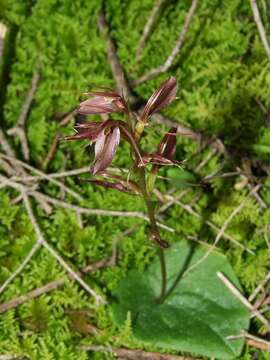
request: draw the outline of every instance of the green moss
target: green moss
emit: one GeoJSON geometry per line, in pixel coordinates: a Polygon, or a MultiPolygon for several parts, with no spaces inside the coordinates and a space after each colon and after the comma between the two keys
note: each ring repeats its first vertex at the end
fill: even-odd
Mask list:
{"type": "MultiPolygon", "coordinates": [[[[187,159],[186,168],[196,174],[198,181],[180,201],[184,204],[193,206],[199,217],[191,215],[176,204],[163,214],[162,221],[175,229],[176,233],[162,232],[164,237],[172,243],[192,237],[212,244],[217,233],[204,222],[208,220],[221,227],[230,214],[248,194],[248,189],[236,190],[235,185],[240,177],[213,178],[208,185],[201,185],[200,180],[210,174],[233,171],[240,162],[240,154],[251,155],[267,162],[269,158],[270,138],[267,119],[257,103],[257,99],[270,109],[270,68],[256,28],[248,2],[238,0],[218,1],[206,0],[200,4],[187,36],[186,42],[169,73],[176,76],[180,83],[179,98],[165,111],[168,116],[210,136],[220,136],[226,145],[237,150],[233,162],[215,154],[203,169],[195,169],[209,154],[209,148],[199,151],[199,146],[184,136],[178,139],[177,156],[179,160],[187,159]]],[[[51,0],[23,1],[15,0],[3,2],[5,20],[18,27],[15,49],[15,60],[12,64],[4,109],[4,127],[8,128],[16,123],[36,66],[40,66],[41,78],[27,122],[27,130],[31,151],[31,164],[41,167],[55,134],[65,135],[72,132],[72,124],[60,129],[55,113],[73,110],[85,91],[100,86],[114,87],[110,66],[107,61],[105,40],[97,33],[96,18],[101,2],[97,0],[51,0]]],[[[0,352],[27,353],[31,359],[111,359],[112,355],[88,354],[78,349],[81,343],[118,344],[132,347],[143,346],[131,339],[128,319],[124,328],[119,331],[112,322],[109,304],[99,309],[90,297],[70,279],[45,249],[41,249],[21,275],[15,279],[2,296],[2,303],[55,279],[66,278],[66,286],[0,315],[0,352]],[[79,335],[70,329],[65,310],[89,308],[93,313],[93,322],[102,331],[96,337],[79,335]]],[[[134,232],[119,241],[119,259],[117,267],[104,269],[85,277],[89,284],[106,295],[110,304],[111,292],[130,269],[135,267],[141,271],[149,264],[155,252],[153,246],[147,240],[145,222],[140,219],[115,217],[83,216],[84,229],[80,229],[74,212],[58,208],[48,217],[38,210],[40,224],[48,240],[76,269],[111,255],[113,241],[134,224],[139,224],[134,232]]],[[[168,2],[146,45],[139,63],[135,59],[136,46],[153,5],[153,1],[126,1],[114,0],[104,4],[112,35],[117,44],[117,53],[129,77],[134,78],[163,63],[173,47],[190,5],[190,1],[168,2]]],[[[270,210],[262,211],[254,198],[250,197],[245,207],[228,226],[226,232],[246,247],[253,250],[256,255],[249,254],[228,240],[220,239],[219,248],[227,254],[247,294],[253,290],[268,270],[268,250],[263,237],[270,220],[270,210]]],[[[35,241],[33,230],[22,205],[10,205],[17,193],[1,188],[0,205],[0,277],[1,283],[20,264],[35,241]]],[[[69,178],[66,183],[84,197],[82,205],[98,208],[128,211],[144,211],[142,199],[99,188],[76,178],[69,178]]],[[[49,166],[50,172],[89,165],[89,152],[84,143],[61,142],[59,151],[49,166]]],[[[165,128],[150,124],[144,146],[146,150],[155,149],[165,128]]],[[[145,100],[168,74],[164,74],[134,89],[145,100]]],[[[130,169],[128,145],[122,142],[114,163],[130,169]]],[[[59,189],[44,182],[41,189],[59,197],[59,189]]],[[[268,179],[261,195],[270,206],[269,183],[268,179]]],[[[160,188],[165,194],[170,188],[169,181],[159,181],[160,188]]],[[[265,174],[258,166],[254,171],[259,180],[264,180],[265,174]]],[[[251,359],[252,350],[247,348],[241,359],[251,359]]],[[[261,325],[256,323],[253,328],[258,331],[261,325]]],[[[263,352],[258,359],[268,359],[263,352]]]]}

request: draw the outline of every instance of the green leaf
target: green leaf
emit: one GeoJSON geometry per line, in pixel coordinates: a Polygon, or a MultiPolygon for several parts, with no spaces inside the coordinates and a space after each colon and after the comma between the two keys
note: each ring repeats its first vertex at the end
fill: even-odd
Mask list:
{"type": "Polygon", "coordinates": [[[155,302],[159,295],[161,284],[159,263],[157,258],[143,275],[136,271],[131,271],[126,278],[121,281],[115,293],[118,302],[113,304],[113,311],[115,322],[120,326],[124,323],[129,311],[132,316],[132,327],[134,336],[143,342],[155,345],[164,349],[190,352],[194,354],[222,359],[234,359],[241,353],[244,343],[242,338],[235,340],[228,340],[227,336],[239,335],[242,330],[246,330],[249,325],[249,312],[228,289],[217,276],[218,271],[223,272],[240,290],[240,285],[232,269],[225,256],[217,252],[213,252],[195,268],[183,275],[189,267],[203,257],[206,251],[204,247],[191,244],[183,241],[165,251],[168,279],[168,290],[172,286],[176,279],[180,279],[174,289],[162,305],[155,302]]]}
{"type": "Polygon", "coordinates": [[[269,154],[270,152],[270,146],[268,145],[257,144],[253,144],[252,147],[256,152],[265,154],[269,154]]]}
{"type": "Polygon", "coordinates": [[[196,179],[195,175],[190,172],[189,171],[177,168],[172,168],[167,170],[167,180],[170,181],[173,186],[178,189],[184,189],[193,185],[197,183],[197,179],[196,179]]]}

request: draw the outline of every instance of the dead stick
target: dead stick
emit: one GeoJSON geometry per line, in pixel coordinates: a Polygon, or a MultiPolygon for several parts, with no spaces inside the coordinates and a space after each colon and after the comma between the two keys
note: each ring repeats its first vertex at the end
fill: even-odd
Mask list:
{"type": "Polygon", "coordinates": [[[259,33],[265,50],[270,61],[270,47],[267,38],[266,32],[262,22],[258,6],[256,0],[250,0],[251,7],[253,12],[254,19],[258,28],[259,33]]]}
{"type": "Polygon", "coordinates": [[[0,305],[0,314],[5,312],[22,304],[41,295],[45,294],[58,288],[64,285],[65,281],[64,279],[60,279],[50,282],[43,286],[33,290],[24,295],[20,296],[16,298],[1,304],[0,305]]]}
{"type": "Polygon", "coordinates": [[[54,137],[52,143],[46,156],[43,162],[42,167],[43,169],[47,169],[47,168],[49,164],[52,160],[53,159],[58,147],[59,143],[60,135],[57,133],[54,137]]]}
{"type": "Polygon", "coordinates": [[[20,274],[31,260],[36,253],[39,248],[40,248],[41,244],[40,242],[36,242],[28,254],[20,265],[11,275],[1,286],[0,289],[0,295],[6,288],[14,279],[16,277],[20,274]]]}
{"type": "MultiPolygon", "coordinates": [[[[0,174],[0,182],[4,185],[9,186],[21,192],[22,191],[38,199],[43,200],[53,205],[61,207],[72,210],[81,214],[96,215],[104,216],[135,217],[140,218],[148,222],[149,220],[148,216],[142,212],[136,211],[124,211],[97,209],[93,209],[77,206],[61,200],[56,199],[47,195],[41,193],[35,190],[32,190],[28,187],[24,185],[18,183],[0,174]]],[[[161,228],[170,232],[175,232],[174,229],[159,222],[156,224],[161,228]]]]}
{"type": "Polygon", "coordinates": [[[45,247],[48,251],[61,265],[69,274],[72,278],[78,282],[86,291],[94,297],[97,303],[97,304],[104,303],[104,302],[103,298],[99,295],[84,282],[80,277],[64,260],[48,243],[44,238],[40,228],[33,212],[30,200],[24,190],[21,190],[23,197],[24,203],[29,217],[35,232],[36,233],[37,241],[41,243],[43,247],[45,247]]]}
{"type": "Polygon", "coordinates": [[[124,98],[128,98],[131,103],[135,102],[136,100],[131,92],[124,73],[116,54],[116,50],[115,45],[110,36],[109,31],[108,25],[106,21],[104,12],[101,10],[98,17],[98,26],[100,31],[105,37],[107,45],[107,52],[108,60],[111,66],[113,76],[116,82],[117,90],[121,95],[123,92],[124,98]]]}
{"type": "Polygon", "coordinates": [[[264,287],[270,279],[270,272],[269,272],[262,281],[256,288],[253,292],[249,297],[249,301],[251,302],[255,299],[258,294],[264,287]]]}
{"type": "Polygon", "coordinates": [[[216,237],[214,242],[205,254],[195,263],[187,269],[184,273],[182,277],[186,276],[189,272],[193,270],[198,266],[204,262],[210,255],[214,249],[217,245],[222,236],[224,236],[225,231],[229,224],[236,215],[243,209],[251,195],[255,192],[260,188],[260,185],[257,185],[257,186],[253,188],[251,192],[248,195],[241,203],[238,207],[233,210],[225,221],[218,233],[216,237]]]}
{"type": "Polygon", "coordinates": [[[24,103],[18,120],[15,126],[7,131],[8,135],[18,136],[21,143],[23,156],[25,160],[29,160],[30,155],[28,143],[25,131],[25,125],[28,113],[33,99],[35,94],[40,77],[39,71],[40,70],[36,69],[33,75],[31,83],[31,87],[27,95],[24,103]]]}
{"type": "MultiPolygon", "coordinates": [[[[2,147],[6,155],[7,155],[12,158],[16,158],[16,155],[13,149],[10,145],[8,141],[4,132],[0,126],[0,144],[2,147]]],[[[15,171],[15,173],[25,176],[27,175],[26,171],[24,169],[21,165],[17,163],[12,165],[15,171]]],[[[45,212],[48,214],[50,213],[50,208],[48,204],[43,201],[39,199],[36,199],[45,212]]]]}
{"type": "Polygon", "coordinates": [[[270,329],[270,324],[268,320],[257,310],[255,310],[253,306],[241,293],[229,279],[221,272],[217,272],[217,275],[219,278],[225,285],[235,296],[238,300],[248,308],[252,314],[256,317],[269,329],[270,329]]]}
{"type": "MultiPolygon", "coordinates": [[[[59,178],[63,177],[76,176],[85,173],[89,173],[89,165],[88,167],[84,167],[72,170],[62,171],[63,172],[50,173],[46,174],[51,178],[59,178]]],[[[24,177],[12,176],[11,180],[24,182],[38,180],[42,179],[44,177],[41,175],[37,175],[33,176],[28,176],[24,177]]]]}
{"type": "Polygon", "coordinates": [[[0,153],[0,157],[10,161],[11,163],[15,162],[27,169],[36,173],[43,178],[53,183],[59,187],[64,191],[72,196],[76,199],[80,201],[84,200],[83,199],[78,193],[70,189],[65,185],[61,182],[52,178],[47,174],[36,168],[16,158],[10,157],[6,155],[0,153]]]}
{"type": "Polygon", "coordinates": [[[185,41],[187,33],[189,29],[191,22],[196,10],[198,4],[198,0],[192,0],[192,3],[185,20],[183,27],[181,31],[174,47],[172,51],[163,65],[160,66],[151,70],[137,79],[137,80],[133,81],[132,85],[137,86],[163,73],[167,72],[172,65],[175,59],[175,58],[181,49],[185,41]]]}
{"type": "Polygon", "coordinates": [[[101,352],[110,353],[115,355],[118,357],[123,358],[127,360],[199,360],[198,358],[194,358],[190,357],[173,355],[168,354],[164,354],[156,352],[147,352],[143,350],[136,350],[134,349],[132,350],[124,348],[115,348],[107,347],[96,345],[91,345],[89,346],[85,345],[81,345],[80,347],[81,349],[86,351],[101,352]]]}
{"type": "MultiPolygon", "coordinates": [[[[0,314],[5,312],[35,298],[52,291],[64,285],[66,279],[59,279],[50,282],[43,286],[37,288],[23,295],[11,300],[4,303],[0,304],[0,314]]],[[[138,226],[138,224],[136,224],[130,228],[126,230],[118,237],[117,237],[113,243],[112,253],[111,256],[88,265],[82,268],[78,274],[81,277],[81,273],[85,273],[94,272],[101,269],[105,267],[115,266],[117,258],[117,245],[119,240],[133,232],[138,226]]]]}
{"type": "Polygon", "coordinates": [[[136,57],[138,61],[140,58],[146,42],[157,20],[157,18],[161,8],[166,1],[167,0],[156,0],[149,17],[147,21],[143,30],[143,33],[139,41],[136,52],[136,57]]]}
{"type": "MultiPolygon", "coordinates": [[[[185,204],[178,200],[173,197],[168,196],[166,197],[173,201],[173,203],[177,204],[190,214],[198,218],[202,219],[202,216],[195,211],[189,204],[185,204]]],[[[240,243],[230,235],[225,232],[224,231],[223,236],[224,238],[232,242],[246,251],[253,255],[255,254],[253,251],[247,248],[242,244],[240,243]]],[[[220,228],[215,224],[208,220],[206,220],[205,223],[206,224],[211,228],[217,232],[221,231],[220,230],[220,228]]]]}

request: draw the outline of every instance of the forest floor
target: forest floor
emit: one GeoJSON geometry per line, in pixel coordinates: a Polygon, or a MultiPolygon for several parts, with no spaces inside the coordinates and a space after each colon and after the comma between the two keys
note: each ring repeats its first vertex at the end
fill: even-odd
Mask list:
{"type": "MultiPolygon", "coordinates": [[[[155,115],[149,124],[143,143],[145,151],[153,151],[166,131],[174,125],[178,129],[176,159],[184,162],[179,175],[171,168],[162,169],[155,193],[163,236],[171,244],[177,244],[184,240],[205,245],[226,255],[242,287],[239,297],[250,312],[250,329],[242,335],[246,341],[239,359],[270,359],[269,257],[270,245],[270,160],[270,46],[270,7],[266,1],[216,0],[155,1],[119,0],[106,1],[103,9],[99,0],[14,0],[10,1],[0,0],[1,37],[0,50],[0,172],[0,359],[26,358],[33,359],[144,359],[163,360],[192,359],[191,356],[135,340],[129,318],[120,329],[114,324],[112,312],[113,294],[119,283],[134,268],[143,273],[155,255],[155,247],[147,239],[147,214],[142,199],[89,183],[90,149],[86,143],[63,141],[63,137],[72,134],[76,115],[74,110],[87,91],[104,87],[114,89],[130,99],[133,108],[138,110],[160,84],[170,76],[175,76],[179,84],[178,97],[167,109],[155,115]]],[[[112,165],[125,174],[130,168],[130,153],[126,143],[121,144],[112,165]]]]}

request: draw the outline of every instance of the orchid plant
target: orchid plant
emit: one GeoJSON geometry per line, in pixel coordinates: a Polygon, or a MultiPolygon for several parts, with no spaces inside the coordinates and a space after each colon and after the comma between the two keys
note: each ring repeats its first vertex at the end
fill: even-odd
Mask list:
{"type": "Polygon", "coordinates": [[[175,99],[177,91],[177,80],[171,76],[151,96],[141,112],[131,111],[127,100],[115,92],[101,91],[89,93],[90,98],[80,104],[77,112],[82,115],[101,114],[104,120],[104,114],[119,113],[124,114],[124,120],[107,119],[102,121],[83,121],[75,125],[76,134],[66,138],[70,140],[87,140],[94,144],[95,156],[89,171],[96,177],[91,181],[98,185],[141,196],[145,203],[149,220],[149,239],[157,248],[158,256],[143,274],[132,270],[119,284],[114,293],[115,300],[112,305],[112,311],[115,323],[119,326],[123,325],[129,315],[132,322],[132,334],[141,341],[172,350],[193,352],[209,357],[234,359],[241,353],[244,343],[240,338],[232,343],[229,339],[231,334],[237,334],[249,327],[249,315],[245,307],[226,290],[217,277],[217,273],[223,272],[236,284],[237,280],[230,265],[225,257],[215,252],[208,253],[201,247],[196,248],[190,243],[183,241],[175,244],[168,249],[169,243],[161,237],[156,218],[153,194],[158,173],[161,167],[167,165],[179,165],[175,158],[177,127],[171,128],[160,141],[155,152],[147,153],[142,149],[142,138],[145,128],[153,114],[167,106],[175,99]],[[128,176],[128,180],[109,168],[122,138],[130,144],[132,165],[131,170],[133,176],[128,176]]]}
{"type": "Polygon", "coordinates": [[[160,295],[157,301],[162,303],[166,296],[166,267],[164,255],[164,249],[169,247],[168,242],[161,238],[155,215],[155,207],[152,198],[153,191],[158,172],[161,166],[179,164],[179,162],[173,159],[175,153],[177,128],[173,127],[168,131],[160,142],[155,152],[151,153],[144,152],[140,143],[145,127],[148,123],[152,115],[167,106],[175,99],[177,91],[177,82],[174,77],[170,77],[153,93],[140,113],[131,111],[129,106],[129,102],[116,92],[110,91],[95,91],[87,94],[90,98],[82,102],[77,109],[77,113],[83,115],[120,113],[124,114],[124,120],[119,120],[109,119],[101,121],[84,121],[75,125],[76,134],[65,138],[69,140],[87,140],[94,145],[94,149],[95,155],[94,160],[90,168],[90,172],[101,179],[90,180],[95,184],[125,192],[142,196],[145,202],[150,224],[149,239],[157,245],[161,269],[161,275],[162,281],[160,295]],[[135,176],[135,180],[127,180],[108,171],[108,168],[111,164],[121,139],[128,141],[131,147],[132,171],[135,176]],[[151,166],[150,170],[146,171],[146,165],[151,166]]]}

